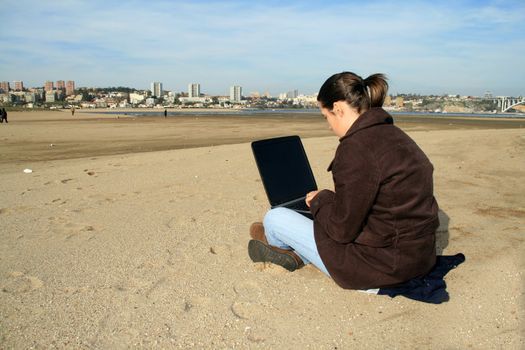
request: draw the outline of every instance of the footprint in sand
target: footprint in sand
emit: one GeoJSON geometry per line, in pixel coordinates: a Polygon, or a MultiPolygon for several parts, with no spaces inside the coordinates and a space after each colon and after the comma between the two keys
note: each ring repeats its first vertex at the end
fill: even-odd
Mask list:
{"type": "Polygon", "coordinates": [[[15,213],[22,212],[22,213],[30,211],[34,209],[36,209],[35,208],[27,206],[17,206],[19,207],[4,208],[0,208],[0,215],[6,214],[10,214],[15,213]]]}
{"type": "Polygon", "coordinates": [[[234,285],[233,289],[237,296],[229,309],[237,318],[244,319],[252,319],[264,310],[264,306],[260,302],[263,295],[261,286],[256,282],[252,280],[243,280],[234,285]]]}
{"type": "Polygon", "coordinates": [[[175,229],[179,227],[180,225],[186,221],[186,218],[182,217],[171,217],[165,224],[166,226],[171,229],[175,229]]]}
{"type": "Polygon", "coordinates": [[[96,232],[96,228],[93,226],[88,224],[78,223],[71,222],[64,218],[60,217],[48,217],[49,225],[49,231],[50,231],[56,234],[64,236],[65,239],[70,239],[76,236],[84,234],[89,234],[88,239],[92,239],[96,237],[92,234],[96,232]]]}
{"type": "Polygon", "coordinates": [[[88,201],[89,200],[93,200],[97,205],[102,205],[115,202],[117,199],[113,197],[110,197],[110,195],[115,197],[119,195],[117,194],[112,193],[108,193],[104,195],[100,194],[91,195],[87,196],[88,201]]]}
{"type": "Polygon", "coordinates": [[[475,213],[487,217],[487,216],[499,218],[509,218],[513,217],[518,218],[525,218],[525,208],[512,208],[506,207],[508,208],[493,206],[486,207],[484,206],[478,206],[475,213]]]}
{"type": "Polygon", "coordinates": [[[166,283],[167,277],[163,277],[151,283],[151,285],[145,290],[144,295],[147,298],[152,298],[152,294],[154,294],[157,292],[162,292],[163,289],[166,289],[162,286],[166,283]]]}
{"type": "Polygon", "coordinates": [[[235,284],[233,288],[234,292],[236,293],[238,297],[247,300],[255,300],[259,299],[262,294],[262,289],[259,284],[255,281],[251,280],[244,280],[235,284]]]}
{"type": "Polygon", "coordinates": [[[63,205],[67,203],[67,201],[65,200],[60,199],[62,198],[58,198],[54,199],[50,202],[45,204],[48,205],[54,204],[57,205],[63,205]]]}
{"type": "Polygon", "coordinates": [[[263,313],[265,309],[261,304],[255,302],[243,301],[236,301],[231,305],[230,309],[234,316],[238,317],[237,318],[250,320],[255,318],[263,313]]]}
{"type": "Polygon", "coordinates": [[[193,297],[186,298],[182,305],[182,310],[183,308],[184,312],[188,312],[198,310],[207,310],[209,309],[213,299],[211,297],[201,296],[191,296],[193,297]]]}
{"type": "Polygon", "coordinates": [[[247,327],[245,331],[247,334],[247,338],[249,341],[257,343],[264,342],[266,338],[265,337],[268,333],[266,329],[258,330],[260,329],[254,328],[256,329],[247,327]]]}
{"type": "Polygon", "coordinates": [[[40,288],[44,286],[43,281],[36,277],[27,275],[22,272],[14,271],[9,274],[9,276],[1,286],[1,291],[6,293],[15,294],[27,293],[40,288]]]}
{"type": "MultiPolygon", "coordinates": [[[[68,235],[64,238],[66,239],[70,239],[77,236],[82,234],[83,233],[92,233],[97,230],[92,226],[90,225],[79,224],[75,223],[71,223],[65,226],[67,231],[65,233],[68,235]]],[[[91,236],[87,239],[91,239],[95,237],[94,236],[91,236]]]]}

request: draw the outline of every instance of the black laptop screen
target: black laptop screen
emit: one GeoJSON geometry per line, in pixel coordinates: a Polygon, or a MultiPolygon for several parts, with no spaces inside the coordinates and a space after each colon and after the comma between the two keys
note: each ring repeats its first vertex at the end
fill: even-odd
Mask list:
{"type": "Polygon", "coordinates": [[[300,139],[297,135],[257,141],[252,143],[252,148],[259,171],[267,194],[271,205],[274,206],[305,196],[307,192],[318,189],[317,188],[307,157],[300,139]]]}

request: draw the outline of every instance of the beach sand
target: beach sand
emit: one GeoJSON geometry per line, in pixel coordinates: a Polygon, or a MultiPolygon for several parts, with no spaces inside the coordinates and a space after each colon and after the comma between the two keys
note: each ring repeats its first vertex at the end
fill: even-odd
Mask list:
{"type": "Polygon", "coordinates": [[[10,112],[8,125],[0,125],[0,348],[237,348],[346,349],[351,348],[524,349],[525,187],[525,133],[520,121],[465,121],[460,118],[438,122],[399,118],[399,125],[411,135],[434,163],[435,194],[442,211],[437,250],[444,255],[463,252],[468,260],[446,276],[450,301],[440,305],[425,304],[400,297],[393,298],[343,290],[311,265],[292,273],[271,264],[253,264],[247,255],[248,229],[252,221],[260,221],[269,206],[248,144],[253,139],[290,134],[301,135],[320,188],[332,188],[331,175],[326,170],[338,143],[322,119],[293,117],[212,117],[196,116],[161,118],[78,113],[58,112],[10,112]]]}

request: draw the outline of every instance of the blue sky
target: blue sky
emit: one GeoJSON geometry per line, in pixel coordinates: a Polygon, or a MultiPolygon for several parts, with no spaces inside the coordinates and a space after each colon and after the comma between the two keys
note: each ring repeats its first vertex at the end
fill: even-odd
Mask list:
{"type": "Polygon", "coordinates": [[[525,1],[519,1],[274,1],[178,1],[156,0],[145,1],[55,0],[1,0],[2,12],[0,19],[0,81],[23,80],[25,86],[43,86],[45,80],[75,80],[77,86],[125,86],[147,89],[152,81],[161,81],[167,90],[186,91],[188,83],[199,82],[204,93],[227,94],[230,85],[242,85],[244,94],[268,91],[274,95],[295,89],[302,93],[315,93],[328,76],[347,69],[363,76],[378,72],[386,73],[390,80],[390,93],[401,93],[483,95],[488,89],[495,95],[525,95],[525,1]]]}

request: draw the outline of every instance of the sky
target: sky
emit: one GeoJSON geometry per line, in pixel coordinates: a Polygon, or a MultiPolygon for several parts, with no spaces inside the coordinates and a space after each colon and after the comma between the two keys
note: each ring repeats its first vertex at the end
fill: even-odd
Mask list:
{"type": "Polygon", "coordinates": [[[0,81],[23,81],[25,87],[42,87],[45,81],[74,80],[77,87],[97,87],[124,86],[148,90],[152,81],[161,81],[165,90],[186,91],[189,83],[200,83],[203,94],[227,95],[231,85],[242,85],[244,95],[257,91],[261,93],[268,91],[273,95],[297,89],[302,94],[314,94],[330,75],[343,71],[353,71],[364,78],[373,73],[384,73],[389,77],[390,93],[483,95],[488,90],[495,96],[525,96],[525,1],[487,1],[483,0],[455,1],[352,1],[323,0],[283,1],[233,1],[104,0],[0,0],[0,81]]]}

